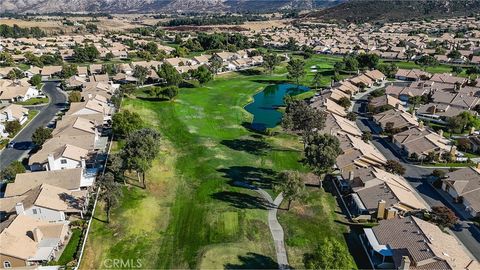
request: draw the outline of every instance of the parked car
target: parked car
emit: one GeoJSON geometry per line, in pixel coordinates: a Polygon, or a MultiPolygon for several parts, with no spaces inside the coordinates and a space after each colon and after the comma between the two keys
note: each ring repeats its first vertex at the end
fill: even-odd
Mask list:
{"type": "Polygon", "coordinates": [[[7,148],[14,148],[15,144],[16,143],[12,141],[7,144],[7,148]]]}

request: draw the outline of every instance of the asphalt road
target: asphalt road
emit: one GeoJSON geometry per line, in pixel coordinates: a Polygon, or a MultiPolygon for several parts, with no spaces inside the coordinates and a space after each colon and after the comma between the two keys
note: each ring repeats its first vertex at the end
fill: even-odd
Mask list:
{"type": "MultiPolygon", "coordinates": [[[[450,207],[450,203],[435,190],[428,181],[428,177],[434,169],[419,167],[405,162],[393,144],[386,141],[387,139],[377,135],[373,135],[373,139],[372,142],[381,153],[388,159],[399,161],[406,170],[404,176],[417,191],[418,193],[429,206],[447,206],[456,212],[459,218],[460,216],[459,229],[453,231],[454,235],[458,238],[477,260],[480,260],[480,231],[472,225],[466,220],[461,218],[461,216],[455,208],[450,207]]],[[[356,122],[361,131],[370,131],[372,134],[378,134],[379,128],[376,124],[371,121],[368,117],[364,115],[367,100],[365,96],[355,101],[353,111],[357,113],[357,118],[356,122]]]]}
{"type": "Polygon", "coordinates": [[[31,141],[31,137],[33,133],[38,127],[47,126],[60,110],[65,108],[67,99],[63,92],[56,87],[58,83],[54,82],[46,82],[42,90],[49,98],[49,104],[45,106],[34,108],[40,111],[36,117],[24,128],[17,135],[14,139],[15,144],[15,148],[5,148],[0,154],[0,170],[7,166],[12,162],[16,160],[19,160],[27,154],[32,148],[33,144],[31,141]]]}

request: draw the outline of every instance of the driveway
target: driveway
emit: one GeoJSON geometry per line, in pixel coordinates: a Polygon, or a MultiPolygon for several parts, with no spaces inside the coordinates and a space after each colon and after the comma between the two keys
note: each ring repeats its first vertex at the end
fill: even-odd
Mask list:
{"type": "Polygon", "coordinates": [[[64,93],[56,87],[58,83],[54,82],[46,82],[43,88],[43,92],[49,97],[49,104],[35,109],[39,109],[41,110],[33,120],[19,132],[13,140],[16,143],[15,148],[5,148],[0,154],[0,169],[4,168],[14,161],[23,158],[31,149],[33,145],[31,139],[33,132],[39,127],[46,126],[55,117],[57,113],[65,107],[67,99],[64,93]]]}
{"type": "Polygon", "coordinates": [[[460,213],[453,207],[451,207],[452,202],[443,197],[439,193],[428,181],[428,177],[434,169],[421,167],[411,164],[405,162],[393,143],[389,142],[387,138],[375,134],[379,134],[379,127],[365,115],[367,98],[367,94],[355,100],[353,110],[357,115],[356,125],[363,131],[370,131],[373,135],[372,142],[379,151],[388,159],[395,160],[401,163],[406,169],[404,176],[416,190],[425,202],[430,206],[446,206],[455,211],[460,220],[460,229],[453,231],[453,235],[464,245],[477,260],[480,260],[480,230],[469,223],[466,219],[462,218],[462,213],[460,213]]]}

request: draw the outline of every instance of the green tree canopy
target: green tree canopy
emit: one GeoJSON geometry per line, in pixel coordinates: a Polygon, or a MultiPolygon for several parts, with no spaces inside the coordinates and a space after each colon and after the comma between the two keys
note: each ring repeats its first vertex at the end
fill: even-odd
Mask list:
{"type": "Polygon", "coordinates": [[[76,91],[71,91],[68,96],[68,101],[72,103],[75,102],[81,102],[82,99],[81,92],[79,91],[74,90],[76,91]]]}
{"type": "Polygon", "coordinates": [[[52,138],[52,129],[43,127],[38,127],[34,132],[32,135],[32,142],[39,147],[41,147],[48,139],[52,138]]]}
{"type": "Polygon", "coordinates": [[[353,269],[353,262],[349,252],[345,245],[341,243],[335,238],[324,238],[321,244],[315,249],[313,253],[309,253],[305,254],[304,259],[304,264],[306,269],[353,269]]]}
{"type": "Polygon", "coordinates": [[[328,171],[335,165],[336,159],[342,152],[338,138],[329,134],[320,134],[315,132],[313,133],[309,133],[304,136],[304,141],[305,149],[304,149],[306,161],[310,166],[317,170],[321,172],[328,171]]]}
{"type": "Polygon", "coordinates": [[[287,209],[290,209],[291,203],[292,201],[300,199],[304,196],[306,191],[304,181],[301,173],[297,171],[282,171],[278,176],[278,183],[274,185],[275,192],[282,192],[284,199],[288,200],[288,205],[287,209]]]}
{"type": "Polygon", "coordinates": [[[287,78],[295,81],[298,86],[299,84],[300,79],[304,77],[306,73],[305,70],[305,63],[303,60],[299,59],[293,59],[288,62],[287,68],[288,74],[287,73],[287,78]]]}
{"type": "Polygon", "coordinates": [[[182,81],[182,76],[178,72],[172,65],[168,63],[163,63],[160,67],[157,73],[158,73],[159,77],[164,79],[166,81],[167,85],[173,85],[178,86],[182,81]]]}
{"type": "Polygon", "coordinates": [[[6,167],[2,170],[0,172],[0,180],[2,180],[13,181],[15,178],[17,174],[24,173],[26,172],[24,165],[19,161],[14,161],[11,163],[6,167]]]}
{"type": "Polygon", "coordinates": [[[303,132],[309,132],[315,129],[319,130],[323,129],[325,124],[326,114],[318,111],[308,105],[305,101],[301,100],[296,100],[288,96],[285,101],[286,101],[286,109],[282,119],[282,127],[287,130],[303,132]]]}
{"type": "Polygon", "coordinates": [[[113,115],[112,120],[112,130],[115,136],[125,137],[137,130],[138,130],[144,125],[143,121],[138,113],[128,110],[123,110],[113,115]]]}

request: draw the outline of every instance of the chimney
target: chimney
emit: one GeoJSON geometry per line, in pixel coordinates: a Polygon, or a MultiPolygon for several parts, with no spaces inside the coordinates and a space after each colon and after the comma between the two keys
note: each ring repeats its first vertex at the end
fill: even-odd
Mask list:
{"type": "Polygon", "coordinates": [[[34,228],[32,232],[33,234],[33,240],[38,243],[42,240],[43,236],[42,232],[38,228],[34,228]]]}
{"type": "Polygon", "coordinates": [[[24,214],[25,211],[24,206],[22,202],[18,202],[15,206],[16,214],[19,215],[24,214]]]}
{"type": "Polygon", "coordinates": [[[400,103],[396,103],[395,106],[396,109],[399,110],[400,110],[400,105],[401,107],[400,103]]]}
{"type": "Polygon", "coordinates": [[[454,145],[453,144],[450,150],[450,155],[454,157],[456,156],[457,152],[457,147],[454,145]]]}
{"type": "Polygon", "coordinates": [[[48,170],[52,171],[56,169],[55,167],[55,163],[54,159],[53,154],[49,154],[47,158],[48,164],[48,170]]]}
{"type": "Polygon", "coordinates": [[[354,177],[354,173],[353,170],[351,171],[349,171],[349,181],[353,181],[354,177]]]}
{"type": "Polygon", "coordinates": [[[377,212],[377,219],[383,219],[385,215],[385,210],[386,202],[384,200],[380,200],[378,201],[377,212]]]}
{"type": "Polygon", "coordinates": [[[387,220],[395,218],[397,215],[397,210],[396,210],[391,207],[389,208],[388,208],[386,212],[386,216],[385,219],[387,219],[387,220]]]}
{"type": "Polygon", "coordinates": [[[419,125],[418,128],[420,129],[424,129],[424,123],[421,119],[421,121],[419,121],[419,125]]]}
{"type": "Polygon", "coordinates": [[[471,127],[469,135],[470,134],[471,135],[475,133],[476,129],[475,131],[475,127],[471,127]]]}
{"type": "Polygon", "coordinates": [[[443,133],[444,133],[443,129],[440,129],[438,133],[440,137],[443,137],[443,133]]]}
{"type": "Polygon", "coordinates": [[[81,166],[82,168],[86,168],[86,161],[84,157],[81,157],[81,166]]]}
{"type": "Polygon", "coordinates": [[[478,165],[476,166],[478,170],[479,169],[480,171],[480,162],[476,164],[478,165]]]}
{"type": "Polygon", "coordinates": [[[402,256],[401,264],[398,269],[401,270],[409,270],[410,264],[411,263],[410,260],[408,256],[402,256]]]}

